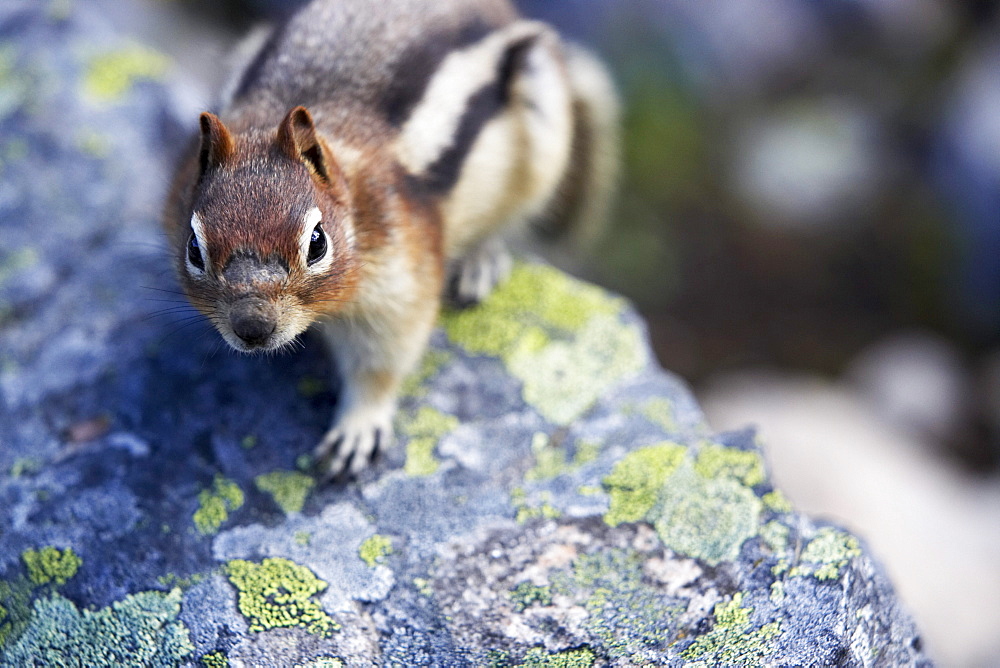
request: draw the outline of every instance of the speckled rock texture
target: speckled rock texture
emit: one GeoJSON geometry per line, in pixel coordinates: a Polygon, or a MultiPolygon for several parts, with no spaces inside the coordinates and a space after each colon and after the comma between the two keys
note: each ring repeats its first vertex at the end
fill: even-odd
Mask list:
{"type": "Polygon", "coordinates": [[[929,665],[916,631],[882,572],[855,537],[797,514],[771,485],[753,432],[713,434],[685,386],[652,361],[642,324],[626,302],[540,264],[520,263],[507,283],[479,308],[446,314],[420,369],[408,382],[397,421],[398,443],[354,484],[324,485],[312,476],[309,452],[323,432],[337,396],[320,344],[306,335],[303,349],[275,358],[232,356],[176,292],[156,219],[170,164],[184,140],[163,56],[118,38],[86,3],[30,1],[0,6],[0,666],[366,666],[929,665]]]}

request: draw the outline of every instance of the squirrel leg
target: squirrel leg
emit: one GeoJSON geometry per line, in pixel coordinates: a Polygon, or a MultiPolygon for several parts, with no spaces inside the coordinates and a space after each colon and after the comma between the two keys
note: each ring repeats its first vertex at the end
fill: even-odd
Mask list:
{"type": "Polygon", "coordinates": [[[447,297],[454,306],[463,307],[474,305],[486,298],[494,287],[509,276],[512,266],[511,257],[505,243],[499,238],[494,236],[485,239],[473,247],[463,256],[454,261],[449,270],[448,292],[447,297]]]}
{"type": "Polygon", "coordinates": [[[376,321],[365,319],[338,319],[322,323],[322,329],[341,378],[341,388],[337,407],[331,426],[313,452],[320,468],[329,479],[344,474],[356,476],[385,448],[393,442],[392,420],[396,411],[398,391],[403,378],[413,369],[426,346],[437,312],[435,301],[425,300],[425,304],[399,312],[395,318],[382,318],[376,321]]]}

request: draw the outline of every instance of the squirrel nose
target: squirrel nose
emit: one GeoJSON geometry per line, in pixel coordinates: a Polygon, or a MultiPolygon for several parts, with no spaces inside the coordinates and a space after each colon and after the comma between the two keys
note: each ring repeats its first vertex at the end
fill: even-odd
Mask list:
{"type": "Polygon", "coordinates": [[[264,344],[276,329],[276,319],[273,307],[263,300],[251,298],[246,298],[233,305],[230,311],[230,323],[233,331],[246,345],[255,346],[264,344]]]}

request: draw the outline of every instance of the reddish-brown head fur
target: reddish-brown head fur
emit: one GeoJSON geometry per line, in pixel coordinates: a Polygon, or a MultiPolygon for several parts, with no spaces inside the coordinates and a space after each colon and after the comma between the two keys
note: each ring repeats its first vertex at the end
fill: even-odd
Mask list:
{"type": "Polygon", "coordinates": [[[305,107],[295,107],[273,131],[253,130],[233,133],[213,113],[200,116],[201,140],[191,211],[191,227],[182,255],[181,279],[193,302],[210,317],[227,341],[240,350],[272,350],[288,343],[320,313],[330,313],[353,296],[358,266],[351,196],[345,177],[305,107]]]}

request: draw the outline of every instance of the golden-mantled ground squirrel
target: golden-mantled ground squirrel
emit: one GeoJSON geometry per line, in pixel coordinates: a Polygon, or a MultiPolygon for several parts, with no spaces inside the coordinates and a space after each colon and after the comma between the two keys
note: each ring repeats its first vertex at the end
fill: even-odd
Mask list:
{"type": "Polygon", "coordinates": [[[461,305],[480,301],[509,270],[510,260],[496,234],[522,222],[539,222],[549,229],[590,226],[604,216],[616,169],[616,107],[614,91],[603,67],[585,51],[561,41],[548,25],[520,18],[508,0],[314,0],[274,31],[240,73],[218,114],[201,114],[199,145],[178,169],[165,218],[181,282],[190,299],[235,350],[252,353],[278,350],[315,322],[325,336],[343,383],[332,425],[315,451],[327,474],[356,473],[391,439],[398,387],[424,351],[444,293],[461,305]]]}

